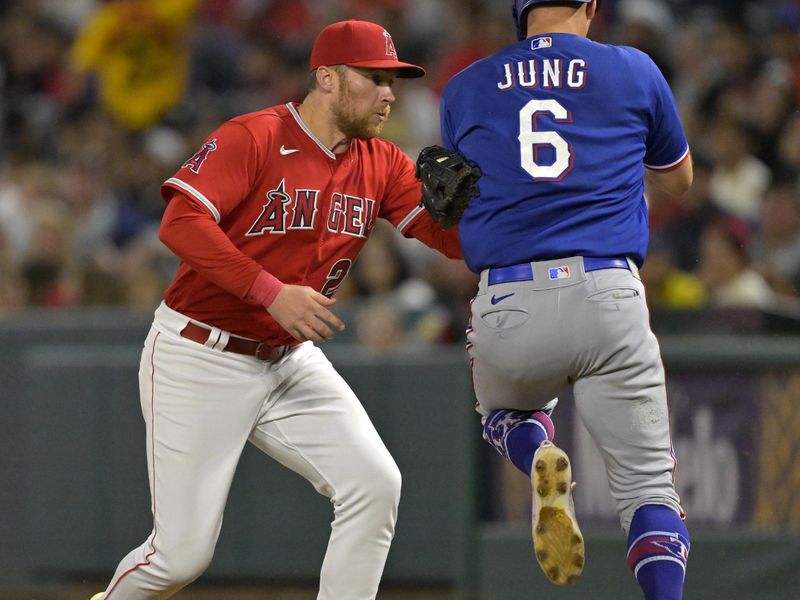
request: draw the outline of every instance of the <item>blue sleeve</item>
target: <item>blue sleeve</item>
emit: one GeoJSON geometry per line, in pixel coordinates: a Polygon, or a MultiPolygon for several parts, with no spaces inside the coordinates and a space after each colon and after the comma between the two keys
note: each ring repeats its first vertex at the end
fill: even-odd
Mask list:
{"type": "Polygon", "coordinates": [[[688,143],[679,116],[675,100],[667,83],[659,69],[648,56],[647,60],[652,76],[653,88],[651,92],[651,120],[646,143],[645,166],[653,168],[666,168],[677,164],[686,154],[688,150],[688,143]]]}
{"type": "Polygon", "coordinates": [[[443,93],[440,100],[440,130],[441,144],[442,146],[451,150],[455,150],[449,114],[447,110],[446,95],[447,94],[443,93]]]}

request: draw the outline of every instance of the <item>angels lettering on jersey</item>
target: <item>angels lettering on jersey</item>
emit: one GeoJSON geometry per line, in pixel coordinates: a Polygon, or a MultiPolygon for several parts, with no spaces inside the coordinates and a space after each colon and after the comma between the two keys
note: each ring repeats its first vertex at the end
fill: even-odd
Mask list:
{"type": "MultiPolygon", "coordinates": [[[[286,182],[284,178],[275,189],[266,192],[265,196],[266,200],[260,213],[248,231],[246,236],[255,236],[267,234],[283,234],[291,230],[314,230],[319,211],[319,202],[320,190],[295,188],[293,197],[286,189],[286,182]]],[[[336,192],[331,196],[326,226],[328,231],[365,239],[375,224],[375,200],[368,199],[336,192]]]]}

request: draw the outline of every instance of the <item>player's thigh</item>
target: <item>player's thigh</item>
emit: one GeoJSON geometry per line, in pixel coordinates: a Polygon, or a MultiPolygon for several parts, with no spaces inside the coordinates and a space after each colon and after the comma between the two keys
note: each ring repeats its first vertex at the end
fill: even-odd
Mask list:
{"type": "Polygon", "coordinates": [[[471,325],[467,337],[473,386],[479,405],[478,411],[485,414],[498,409],[532,410],[543,408],[569,384],[570,345],[563,342],[558,324],[556,292],[552,290],[529,290],[521,283],[490,286],[487,292],[478,294],[472,304],[471,325]],[[505,296],[503,304],[493,304],[491,299],[505,296]]]}
{"type": "Polygon", "coordinates": [[[604,330],[594,332],[597,347],[588,346],[586,372],[575,381],[574,392],[576,407],[583,423],[601,452],[607,467],[610,489],[624,522],[628,519],[632,510],[645,499],[677,505],[677,495],[673,487],[674,457],[672,451],[664,374],[657,341],[649,327],[646,308],[625,300],[614,302],[613,291],[605,296],[613,300],[607,306],[595,307],[598,313],[592,318],[604,323],[604,330]]]}
{"type": "Polygon", "coordinates": [[[245,358],[214,351],[192,342],[153,330],[146,340],[139,372],[142,410],[146,426],[146,446],[154,508],[161,538],[191,536],[215,536],[235,469],[263,399],[264,392],[263,367],[245,358]]]}
{"type": "Polygon", "coordinates": [[[639,389],[636,393],[624,391],[624,386],[609,380],[608,374],[580,379],[574,386],[576,407],[581,419],[601,453],[605,463],[611,495],[615,502],[623,527],[627,529],[635,509],[646,503],[667,504],[680,513],[679,498],[674,487],[675,460],[670,439],[669,418],[663,385],[639,389]]]}
{"type": "Polygon", "coordinates": [[[473,387],[477,402],[476,409],[482,416],[487,416],[496,410],[521,410],[525,411],[544,410],[550,413],[554,410],[558,401],[556,395],[568,385],[567,377],[559,377],[542,378],[535,382],[528,380],[516,381],[508,377],[505,372],[492,366],[485,365],[479,361],[472,361],[471,372],[473,387]]]}
{"type": "Polygon", "coordinates": [[[308,343],[291,355],[296,364],[293,372],[276,393],[264,411],[250,437],[250,441],[268,455],[305,478],[321,493],[329,497],[350,492],[374,484],[390,488],[399,494],[400,476],[396,465],[363,407],[351,389],[318,348],[308,343]]]}

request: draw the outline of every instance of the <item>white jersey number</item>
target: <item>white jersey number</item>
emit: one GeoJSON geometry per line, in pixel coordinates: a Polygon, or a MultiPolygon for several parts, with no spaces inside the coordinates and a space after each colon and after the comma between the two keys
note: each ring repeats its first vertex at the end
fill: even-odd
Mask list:
{"type": "Polygon", "coordinates": [[[521,165],[535,180],[544,181],[557,181],[561,179],[571,170],[573,162],[571,145],[555,131],[540,131],[536,129],[536,119],[539,114],[544,113],[550,114],[556,123],[571,123],[572,119],[570,114],[557,100],[532,100],[525,105],[520,112],[520,132],[519,137],[521,157],[521,165]],[[543,146],[549,146],[553,148],[556,158],[552,164],[540,165],[537,161],[539,148],[543,146]]]}

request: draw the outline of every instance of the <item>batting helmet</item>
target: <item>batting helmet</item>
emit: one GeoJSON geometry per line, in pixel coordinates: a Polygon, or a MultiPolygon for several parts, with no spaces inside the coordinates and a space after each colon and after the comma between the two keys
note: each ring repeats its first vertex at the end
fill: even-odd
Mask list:
{"type": "MultiPolygon", "coordinates": [[[[515,0],[512,8],[512,12],[515,23],[518,41],[527,38],[527,11],[531,8],[536,5],[555,2],[564,0],[515,0]]],[[[593,0],[570,0],[579,3],[589,3],[593,0]]]]}

